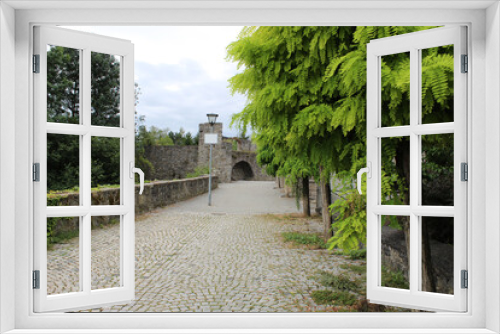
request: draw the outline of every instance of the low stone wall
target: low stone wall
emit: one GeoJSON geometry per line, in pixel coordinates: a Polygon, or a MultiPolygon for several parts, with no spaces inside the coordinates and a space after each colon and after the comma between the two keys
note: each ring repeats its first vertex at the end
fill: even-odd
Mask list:
{"type": "MultiPolygon", "coordinates": [[[[139,196],[139,187],[136,185],[135,204],[136,214],[139,214],[151,211],[157,208],[177,203],[208,192],[209,176],[201,176],[201,177],[178,180],[166,181],[157,181],[145,184],[143,194],[139,196]]],[[[212,189],[216,189],[218,186],[219,180],[217,176],[213,176],[212,179],[212,189]]]]}
{"type": "MultiPolygon", "coordinates": [[[[177,203],[208,192],[209,176],[201,176],[199,177],[179,180],[165,181],[157,181],[145,184],[143,194],[139,195],[139,185],[135,185],[135,210],[136,214],[140,214],[152,211],[157,208],[177,203]]],[[[49,218],[48,223],[51,236],[56,237],[63,232],[67,233],[78,229],[79,223],[79,218],[64,218],[49,218]]],[[[107,188],[92,192],[92,205],[117,205],[120,200],[120,188],[107,188]]],[[[52,206],[60,206],[79,205],[79,194],[69,193],[70,194],[53,195],[48,199],[48,203],[52,206]]],[[[111,216],[107,217],[95,217],[92,221],[92,226],[96,227],[113,223],[116,221],[116,217],[111,216]]],[[[212,189],[217,189],[219,181],[217,176],[212,177],[212,189]]]]}

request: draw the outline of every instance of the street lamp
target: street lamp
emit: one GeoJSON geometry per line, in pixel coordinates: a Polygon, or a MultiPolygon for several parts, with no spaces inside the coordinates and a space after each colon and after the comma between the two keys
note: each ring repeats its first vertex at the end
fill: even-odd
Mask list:
{"type": "MultiPolygon", "coordinates": [[[[211,206],[211,200],[212,180],[212,149],[213,145],[214,144],[210,143],[210,148],[209,167],[209,189],[208,202],[208,206],[211,206]]],[[[208,120],[211,127],[211,131],[213,134],[213,126],[215,125],[218,114],[207,114],[208,120]]]]}
{"type": "Polygon", "coordinates": [[[213,127],[216,122],[216,120],[218,116],[218,114],[207,114],[208,120],[210,125],[213,127]]]}

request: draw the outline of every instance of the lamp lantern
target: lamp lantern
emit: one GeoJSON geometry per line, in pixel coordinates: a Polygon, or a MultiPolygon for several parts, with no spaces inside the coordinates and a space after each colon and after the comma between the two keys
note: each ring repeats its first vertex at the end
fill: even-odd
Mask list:
{"type": "Polygon", "coordinates": [[[216,120],[219,115],[217,114],[216,114],[210,113],[212,114],[207,114],[208,120],[210,125],[213,126],[216,122],[216,120]]]}

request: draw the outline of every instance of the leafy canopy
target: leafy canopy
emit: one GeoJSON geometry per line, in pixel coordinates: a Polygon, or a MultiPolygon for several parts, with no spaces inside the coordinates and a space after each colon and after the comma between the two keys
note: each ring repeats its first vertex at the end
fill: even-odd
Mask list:
{"type": "MultiPolygon", "coordinates": [[[[228,46],[228,60],[236,62],[242,71],[228,81],[233,93],[245,94],[248,100],[243,110],[233,116],[232,124],[244,130],[251,126],[258,146],[258,160],[273,175],[292,176],[292,179],[303,176],[317,176],[318,166],[322,167],[325,177],[335,173],[340,180],[349,180],[342,189],[343,198],[332,205],[333,213],[341,215],[333,227],[338,231],[332,240],[332,246],[350,249],[356,248],[366,237],[365,199],[356,197],[351,183],[357,171],[366,165],[366,45],[370,40],[409,33],[430,28],[425,27],[245,27],[237,40],[228,46]]],[[[422,115],[424,123],[451,121],[453,113],[453,58],[450,47],[422,51],[422,115]]],[[[385,57],[382,61],[382,124],[392,126],[409,124],[409,57],[404,54],[385,57]]],[[[384,143],[384,150],[392,154],[386,154],[383,160],[383,196],[394,202],[405,203],[409,180],[407,140],[399,139],[384,143]]]]}

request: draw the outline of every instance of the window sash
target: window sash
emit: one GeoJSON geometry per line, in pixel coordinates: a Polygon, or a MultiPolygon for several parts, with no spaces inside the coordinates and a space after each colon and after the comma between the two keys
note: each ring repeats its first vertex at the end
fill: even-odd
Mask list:
{"type": "Polygon", "coordinates": [[[430,310],[466,312],[467,308],[467,289],[461,289],[460,280],[460,272],[467,269],[467,182],[460,182],[460,162],[467,162],[467,151],[466,136],[467,76],[461,73],[461,54],[467,54],[465,39],[466,33],[465,27],[455,27],[439,28],[371,41],[367,46],[367,163],[373,167],[372,176],[367,182],[367,298],[376,303],[402,307],[430,310]],[[454,123],[420,124],[421,112],[421,61],[420,50],[445,45],[454,45],[454,123]],[[421,219],[424,216],[454,217],[454,295],[448,295],[419,291],[422,274],[421,219]],[[427,206],[419,205],[421,182],[421,135],[443,133],[454,133],[454,207],[427,206]],[[410,52],[410,125],[395,127],[381,127],[381,56],[410,52]],[[380,219],[381,214],[410,216],[410,236],[409,271],[410,290],[381,287],[382,255],[382,231],[380,219]],[[410,140],[410,205],[397,206],[393,205],[381,205],[381,139],[394,136],[408,136],[410,140]]]}
{"type": "Polygon", "coordinates": [[[129,162],[134,162],[135,138],[133,61],[133,46],[130,42],[66,29],[47,27],[35,27],[34,50],[40,57],[40,73],[34,74],[34,161],[40,162],[40,182],[34,183],[34,250],[34,269],[40,270],[40,289],[34,289],[34,312],[43,312],[93,306],[100,304],[124,302],[134,299],[135,281],[135,268],[134,245],[135,241],[134,212],[135,195],[134,190],[134,179],[128,176],[129,162]],[[79,124],[71,124],[47,122],[47,45],[53,45],[80,50],[80,95],[79,99],[80,111],[79,124]],[[47,295],[47,221],[48,217],[80,217],[79,250],[79,292],[47,295]],[[64,206],[46,207],[47,183],[47,133],[80,136],[80,159],[79,206],[64,206]],[[91,217],[100,215],[120,215],[120,287],[105,289],[92,290],[91,283],[91,217]],[[122,60],[120,64],[120,127],[91,126],[91,51],[120,56],[122,60]],[[91,204],[91,140],[92,136],[120,138],[120,191],[121,205],[95,206],[91,204]]]}

